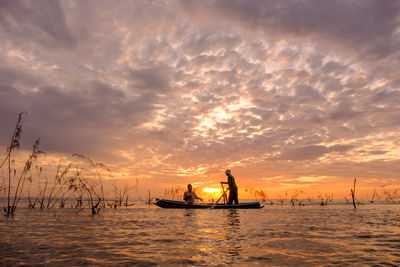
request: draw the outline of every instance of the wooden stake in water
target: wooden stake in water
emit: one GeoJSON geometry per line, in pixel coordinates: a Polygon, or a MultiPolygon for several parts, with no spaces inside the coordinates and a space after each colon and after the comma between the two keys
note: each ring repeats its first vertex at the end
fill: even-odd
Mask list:
{"type": "Polygon", "coordinates": [[[352,202],[354,207],[354,209],[356,209],[355,196],[356,179],[356,178],[355,176],[354,180],[354,184],[353,189],[351,189],[352,202]]]}

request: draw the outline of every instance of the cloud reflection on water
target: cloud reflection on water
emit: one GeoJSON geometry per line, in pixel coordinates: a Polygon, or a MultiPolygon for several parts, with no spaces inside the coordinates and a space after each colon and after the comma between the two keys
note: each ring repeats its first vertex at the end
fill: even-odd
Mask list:
{"type": "Polygon", "coordinates": [[[398,205],[363,205],[355,212],[350,205],[329,205],[325,207],[317,206],[294,207],[288,206],[270,206],[261,210],[185,210],[163,209],[146,205],[114,210],[110,209],[102,211],[99,216],[90,216],[76,213],[74,209],[55,210],[55,215],[46,211],[30,210],[22,208],[14,218],[0,217],[0,246],[5,249],[0,250],[0,265],[5,263],[15,265],[27,264],[94,265],[205,265],[210,266],[239,264],[262,264],[293,266],[328,265],[332,264],[341,265],[351,264],[358,265],[398,265],[400,251],[398,233],[400,225],[398,205]]]}

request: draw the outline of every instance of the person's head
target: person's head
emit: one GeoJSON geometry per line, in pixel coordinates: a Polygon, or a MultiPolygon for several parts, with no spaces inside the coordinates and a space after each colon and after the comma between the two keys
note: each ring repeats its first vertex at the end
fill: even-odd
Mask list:
{"type": "Polygon", "coordinates": [[[192,191],[192,185],[190,184],[187,185],[188,191],[192,191]]]}
{"type": "Polygon", "coordinates": [[[231,170],[227,169],[225,172],[225,173],[227,176],[231,174],[231,170]]]}

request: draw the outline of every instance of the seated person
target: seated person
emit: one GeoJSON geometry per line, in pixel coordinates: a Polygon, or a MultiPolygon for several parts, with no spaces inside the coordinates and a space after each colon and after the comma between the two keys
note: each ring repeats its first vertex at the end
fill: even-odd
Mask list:
{"type": "Polygon", "coordinates": [[[193,204],[197,198],[202,201],[203,201],[203,199],[197,196],[192,190],[192,185],[190,184],[187,185],[188,191],[185,192],[183,197],[184,201],[188,204],[193,204]]]}

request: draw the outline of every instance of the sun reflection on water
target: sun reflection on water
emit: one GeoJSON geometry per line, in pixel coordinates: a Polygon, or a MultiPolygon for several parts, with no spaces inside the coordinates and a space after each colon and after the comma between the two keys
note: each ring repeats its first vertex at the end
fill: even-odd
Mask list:
{"type": "Polygon", "coordinates": [[[295,208],[275,205],[261,210],[195,210],[163,209],[153,206],[138,206],[116,210],[106,209],[98,216],[83,216],[72,209],[57,210],[54,214],[34,210],[22,209],[11,221],[0,217],[0,245],[13,249],[0,250],[0,265],[7,263],[11,265],[33,265],[45,263],[52,265],[164,265],[202,265],[206,266],[227,265],[283,265],[287,266],[334,265],[345,265],[351,257],[353,265],[398,265],[399,246],[398,229],[400,225],[398,206],[364,206],[354,212],[350,206],[321,206],[295,208]]]}

